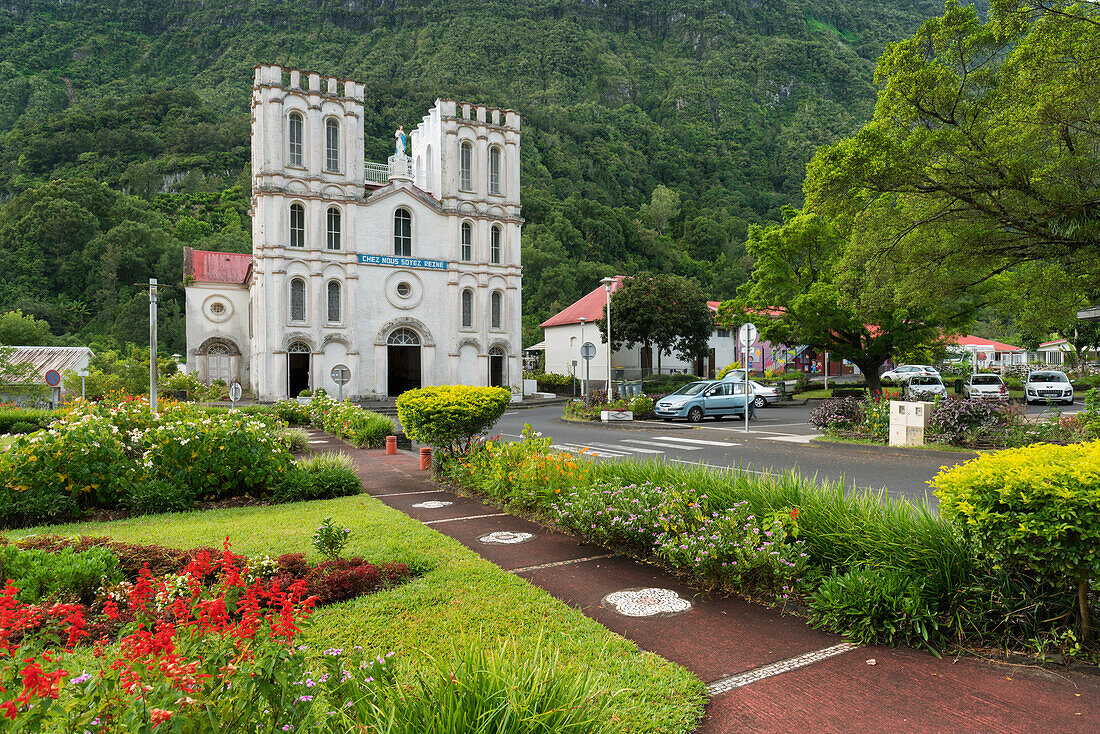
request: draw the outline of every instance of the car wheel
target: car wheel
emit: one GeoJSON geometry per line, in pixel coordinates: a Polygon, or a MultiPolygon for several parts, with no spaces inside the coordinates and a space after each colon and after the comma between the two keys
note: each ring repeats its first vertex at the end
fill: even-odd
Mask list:
{"type": "Polygon", "coordinates": [[[761,396],[759,396],[754,399],[754,406],[759,409],[765,408],[767,406],[767,402],[765,398],[761,396]]]}
{"type": "Polygon", "coordinates": [[[703,409],[697,406],[689,409],[687,416],[688,421],[695,423],[700,423],[703,419],[704,414],[703,409]]]}

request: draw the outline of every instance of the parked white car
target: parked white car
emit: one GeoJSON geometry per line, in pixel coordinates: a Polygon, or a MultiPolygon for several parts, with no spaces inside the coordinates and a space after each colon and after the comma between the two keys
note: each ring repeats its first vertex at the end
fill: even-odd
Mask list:
{"type": "Polygon", "coordinates": [[[906,381],[904,393],[908,400],[930,400],[937,396],[945,396],[947,391],[939,375],[916,374],[909,377],[906,381]]]}
{"type": "Polygon", "coordinates": [[[750,380],[749,382],[755,395],[754,404],[756,408],[763,408],[778,400],[778,392],[775,387],[750,380]]]}
{"type": "Polygon", "coordinates": [[[939,372],[932,367],[923,365],[900,365],[891,370],[883,373],[879,378],[883,380],[904,381],[915,375],[932,375],[939,376],[939,372]]]}
{"type": "Polygon", "coordinates": [[[1072,385],[1064,372],[1050,370],[1032,371],[1024,382],[1025,392],[1025,398],[1027,403],[1052,401],[1072,404],[1074,400],[1074,394],[1072,385]]]}
{"type": "Polygon", "coordinates": [[[1007,400],[1009,396],[1009,391],[1002,378],[995,374],[982,373],[972,375],[963,383],[962,394],[965,398],[1000,400],[1007,400]]]}

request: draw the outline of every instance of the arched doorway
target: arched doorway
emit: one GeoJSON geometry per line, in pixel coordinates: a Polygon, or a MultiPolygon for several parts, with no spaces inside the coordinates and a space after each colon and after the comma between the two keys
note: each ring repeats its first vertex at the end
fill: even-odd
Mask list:
{"type": "Polygon", "coordinates": [[[504,351],[498,346],[494,346],[489,351],[489,364],[488,385],[494,387],[504,387],[505,357],[504,351]]]}
{"type": "Polygon", "coordinates": [[[302,391],[310,388],[311,348],[303,342],[297,341],[289,345],[287,350],[288,370],[288,396],[292,398],[297,397],[302,391]]]}
{"type": "Polygon", "coordinates": [[[387,342],[388,374],[388,395],[395,397],[407,390],[421,388],[421,344],[419,336],[409,328],[398,328],[389,335],[387,342]]]}
{"type": "Polygon", "coordinates": [[[224,344],[217,343],[209,346],[206,353],[207,384],[219,380],[223,381],[227,386],[233,382],[230,359],[231,355],[229,347],[224,344]]]}

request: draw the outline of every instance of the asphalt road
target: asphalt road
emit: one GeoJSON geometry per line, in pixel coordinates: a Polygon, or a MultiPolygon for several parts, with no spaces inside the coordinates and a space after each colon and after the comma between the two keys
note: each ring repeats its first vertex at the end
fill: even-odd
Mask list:
{"type": "MultiPolygon", "coordinates": [[[[943,451],[921,456],[913,450],[891,452],[850,445],[823,445],[809,442],[819,434],[807,422],[814,403],[804,406],[770,407],[756,411],[759,419],[751,422],[746,435],[744,422],[738,419],[716,421],[709,418],[697,425],[680,422],[639,421],[620,427],[561,421],[562,405],[507,411],[491,432],[508,440],[518,440],[525,423],[530,423],[534,429],[554,439],[555,447],[578,453],[582,448],[600,460],[660,460],[690,465],[740,469],[769,475],[793,470],[805,476],[824,478],[860,489],[886,490],[891,497],[937,504],[928,482],[941,470],[971,458],[971,454],[946,455],[943,451]]],[[[1030,416],[1045,410],[1039,406],[1027,409],[1030,416]]],[[[1065,407],[1064,412],[1072,412],[1081,406],[1065,407]]]]}

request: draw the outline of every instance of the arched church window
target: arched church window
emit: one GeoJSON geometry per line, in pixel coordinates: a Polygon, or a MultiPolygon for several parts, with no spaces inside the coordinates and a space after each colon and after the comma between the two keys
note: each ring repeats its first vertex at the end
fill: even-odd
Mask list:
{"type": "Polygon", "coordinates": [[[499,225],[494,225],[490,231],[490,261],[494,264],[501,264],[502,238],[502,232],[499,225]]]}
{"type": "Polygon", "coordinates": [[[504,351],[501,347],[497,346],[493,346],[488,352],[489,356],[497,357],[501,357],[505,356],[504,351]]]}
{"type": "Polygon", "coordinates": [[[335,207],[330,207],[327,211],[327,250],[341,250],[341,213],[339,209],[335,207]]]}
{"type": "Polygon", "coordinates": [[[305,321],[306,315],[305,281],[300,278],[294,278],[290,284],[290,317],[291,321],[305,321]]]}
{"type": "Polygon", "coordinates": [[[491,295],[491,329],[502,329],[503,294],[500,291],[494,291],[491,295]]]}
{"type": "Polygon", "coordinates": [[[468,262],[472,260],[472,225],[468,222],[462,222],[460,229],[460,257],[462,261],[468,262]]]}
{"type": "Polygon", "coordinates": [[[499,146],[492,146],[489,152],[489,190],[490,194],[497,195],[501,195],[501,150],[499,146]]]}
{"type": "Polygon", "coordinates": [[[297,341],[289,345],[287,352],[294,354],[308,354],[312,352],[308,345],[303,342],[297,341]]]}
{"type": "Polygon", "coordinates": [[[340,162],[339,147],[340,137],[339,124],[334,118],[327,118],[325,124],[325,169],[330,172],[338,172],[340,169],[340,162]]]}
{"type": "Polygon", "coordinates": [[[341,321],[341,308],[342,304],[341,295],[341,284],[337,281],[330,281],[327,285],[327,321],[330,323],[337,323],[341,321]]]}
{"type": "Polygon", "coordinates": [[[474,325],[473,316],[473,291],[469,288],[462,290],[461,299],[461,327],[465,329],[472,329],[474,325]]]}
{"type": "Polygon", "coordinates": [[[411,256],[411,245],[412,241],[411,232],[411,214],[407,209],[399,208],[394,212],[394,254],[397,256],[411,256]]]}
{"type": "Polygon", "coordinates": [[[413,330],[406,328],[400,328],[392,332],[386,343],[391,346],[420,346],[420,341],[419,337],[413,330]]]}
{"type": "Polygon", "coordinates": [[[231,352],[227,345],[221,344],[213,344],[208,348],[206,352],[208,356],[229,356],[231,352]]]}
{"type": "Polygon", "coordinates": [[[472,171],[473,151],[473,145],[468,141],[464,141],[460,146],[460,189],[471,192],[473,188],[472,183],[473,175],[472,171]]]}
{"type": "Polygon", "coordinates": [[[300,113],[296,112],[292,112],[289,116],[288,125],[288,163],[290,166],[303,167],[303,119],[300,113]]]}
{"type": "Polygon", "coordinates": [[[295,203],[290,206],[290,246],[297,248],[305,248],[305,213],[303,205],[295,203]]]}

